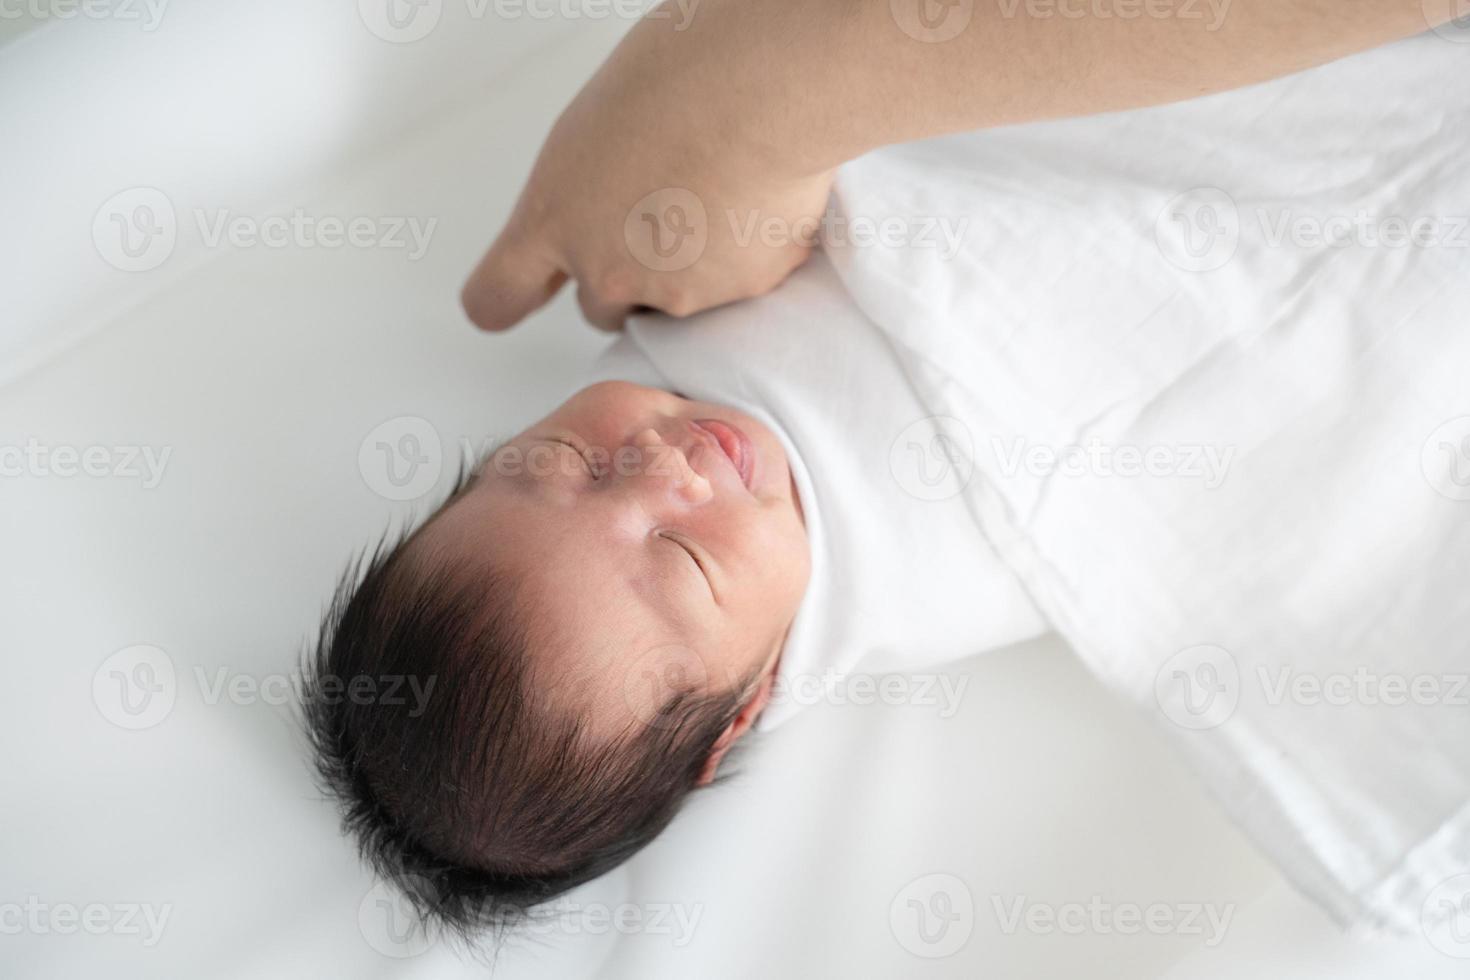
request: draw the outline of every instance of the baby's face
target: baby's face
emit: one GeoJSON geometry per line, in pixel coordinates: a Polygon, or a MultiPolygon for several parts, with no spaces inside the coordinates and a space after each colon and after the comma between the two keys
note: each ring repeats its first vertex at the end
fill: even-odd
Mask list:
{"type": "Polygon", "coordinates": [[[583,389],[540,422],[510,440],[482,464],[467,490],[427,528],[421,542],[430,554],[454,555],[518,583],[532,647],[561,692],[610,731],[621,728],[667,686],[684,679],[720,691],[760,669],[772,670],[809,578],[810,558],[804,524],[784,449],[770,429],[738,411],[627,383],[609,382],[583,389]]]}

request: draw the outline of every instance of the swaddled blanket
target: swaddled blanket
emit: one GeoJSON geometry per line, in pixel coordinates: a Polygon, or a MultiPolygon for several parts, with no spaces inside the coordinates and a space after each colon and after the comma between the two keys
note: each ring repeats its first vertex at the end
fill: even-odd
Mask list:
{"type": "Polygon", "coordinates": [[[1058,629],[1109,684],[1153,712],[1197,763],[1218,797],[1297,882],[1341,919],[1436,931],[1470,902],[1470,242],[1470,46],[1431,34],[1270,84],[1172,107],[952,139],[873,155],[843,172],[838,190],[840,214],[968,217],[963,249],[948,261],[936,249],[832,248],[850,295],[888,333],[928,407],[961,420],[974,447],[965,493],[987,535],[1058,629]]]}
{"type": "Polygon", "coordinates": [[[705,398],[767,409],[805,463],[799,490],[816,498],[824,559],[786,670],[853,664],[881,648],[895,665],[980,649],[1037,629],[1033,610],[992,563],[998,553],[1045,615],[1108,685],[1154,714],[1234,816],[1295,882],[1342,920],[1436,933],[1470,895],[1470,289],[1470,46],[1432,34],[1287,79],[1179,106],[953,138],[875,153],[843,169],[836,190],[829,260],[818,260],[769,299],[705,315],[698,324],[635,323],[619,357],[648,356],[668,385],[705,398]]]}

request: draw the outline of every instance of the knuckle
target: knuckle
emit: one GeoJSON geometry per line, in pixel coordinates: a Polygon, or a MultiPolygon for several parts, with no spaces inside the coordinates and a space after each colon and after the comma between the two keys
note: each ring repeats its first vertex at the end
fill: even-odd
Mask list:
{"type": "Polygon", "coordinates": [[[624,271],[614,269],[600,272],[594,275],[590,282],[590,291],[600,302],[608,304],[624,304],[632,301],[635,287],[631,277],[624,271]]]}
{"type": "Polygon", "coordinates": [[[673,286],[666,290],[660,307],[668,314],[675,317],[686,317],[702,309],[703,305],[692,290],[683,286],[673,286]]]}

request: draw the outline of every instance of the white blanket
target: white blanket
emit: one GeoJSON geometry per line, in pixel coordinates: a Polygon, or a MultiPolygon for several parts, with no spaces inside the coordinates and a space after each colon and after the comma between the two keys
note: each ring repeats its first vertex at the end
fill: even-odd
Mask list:
{"type": "Polygon", "coordinates": [[[1470,222],[1468,48],[1430,35],[1265,86],[1162,109],[966,136],[875,153],[842,171],[826,236],[844,291],[821,259],[768,300],[707,315],[696,328],[642,321],[630,334],[673,388],[772,412],[805,462],[802,492],[819,500],[819,574],[787,670],[852,669],[876,650],[909,671],[954,648],[980,649],[1037,628],[1033,613],[989,567],[992,547],[1023,580],[1035,602],[1105,682],[1155,716],[1234,816],[1302,888],[1345,923],[1436,931],[1470,891],[1470,687],[1470,384],[1470,222]],[[816,611],[842,594],[862,611],[845,631],[816,611]],[[989,545],[955,522],[961,501],[989,545]],[[741,359],[710,359],[710,348],[744,348],[741,359]],[[872,346],[875,323],[892,348],[872,346]],[[835,401],[800,403],[830,389],[835,401]]]}
{"type": "Polygon", "coordinates": [[[929,408],[960,420],[974,446],[964,494],[993,544],[1026,582],[1038,604],[1101,677],[1159,718],[1238,820],[1298,883],[1342,920],[1434,932],[1470,893],[1470,410],[1470,47],[1431,34],[1267,85],[1162,109],[968,136],[871,155],[841,174],[838,217],[902,216],[966,227],[960,251],[839,243],[831,252],[853,298],[891,337],[929,408]]]}

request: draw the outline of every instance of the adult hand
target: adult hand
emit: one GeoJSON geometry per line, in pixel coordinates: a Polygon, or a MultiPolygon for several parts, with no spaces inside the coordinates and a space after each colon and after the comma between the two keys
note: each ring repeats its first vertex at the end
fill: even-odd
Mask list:
{"type": "Polygon", "coordinates": [[[1151,105],[1259,82],[1423,30],[1452,16],[1452,0],[1236,0],[1212,6],[1216,17],[1014,17],[1000,4],[947,4],[936,24],[928,0],[668,0],[637,25],[558,121],[504,230],[472,275],[463,292],[464,307],[476,324],[493,331],[515,325],[573,278],[588,321],[615,330],[631,310],[644,306],[680,316],[768,291],[804,260],[815,243],[835,167],[874,147],[966,129],[1151,105]]]}
{"type": "Polygon", "coordinates": [[[803,174],[762,148],[770,134],[760,133],[757,118],[711,87],[698,94],[689,86],[677,86],[679,59],[663,48],[675,41],[668,31],[645,30],[641,24],[561,116],[546,142],[511,217],[464,287],[462,301],[471,319],[484,330],[508,329],[549,300],[569,278],[577,283],[577,299],[588,322],[604,329],[618,329],[631,311],[646,307],[680,317],[771,290],[804,261],[813,245],[831,185],[831,170],[803,174]]]}

